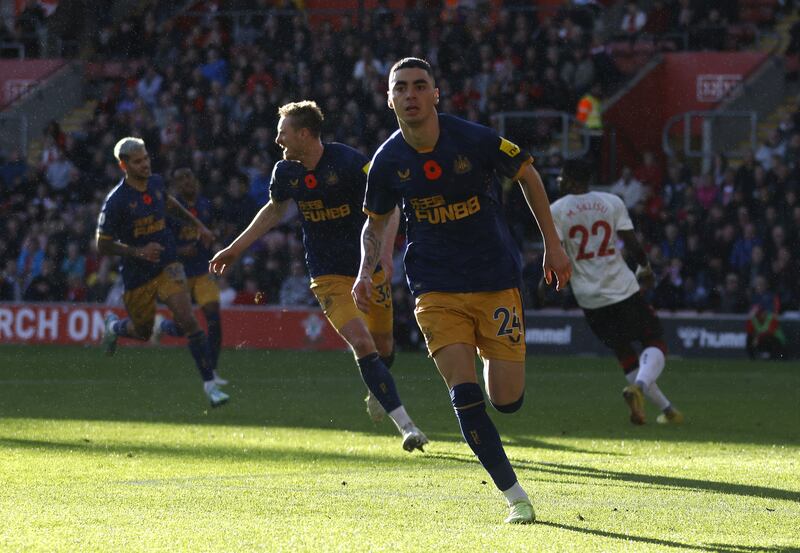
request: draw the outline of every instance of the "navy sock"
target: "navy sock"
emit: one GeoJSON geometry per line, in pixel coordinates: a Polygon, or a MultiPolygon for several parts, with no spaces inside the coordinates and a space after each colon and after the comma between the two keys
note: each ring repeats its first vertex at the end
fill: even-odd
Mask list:
{"type": "Polygon", "coordinates": [[[498,411],[502,413],[513,413],[519,410],[523,404],[524,400],[524,391],[523,394],[515,401],[511,403],[502,405],[492,402],[493,407],[498,411]]]}
{"type": "Polygon", "coordinates": [[[387,413],[389,413],[402,405],[396,389],[394,381],[388,369],[376,352],[357,360],[358,365],[363,379],[367,387],[378,400],[387,413]]]}
{"type": "Polygon", "coordinates": [[[160,326],[162,333],[172,336],[181,337],[185,335],[184,331],[172,320],[164,318],[161,322],[160,326]]]}
{"type": "Polygon", "coordinates": [[[387,356],[381,356],[380,358],[382,362],[383,362],[387,369],[391,369],[392,366],[395,359],[395,352],[393,351],[387,356]]]}
{"type": "Polygon", "coordinates": [[[125,318],[120,320],[115,321],[111,326],[111,330],[118,336],[123,337],[134,337],[129,333],[129,328],[131,324],[131,320],[129,318],[125,318]]]}
{"type": "Polygon", "coordinates": [[[450,392],[452,403],[462,431],[462,435],[485,469],[490,475],[498,489],[504,491],[510,488],[517,482],[517,478],[504,450],[497,430],[487,413],[482,391],[477,383],[463,383],[453,387],[450,392]]]}
{"type": "Polygon", "coordinates": [[[213,362],[213,369],[216,369],[221,349],[222,332],[220,316],[219,312],[215,312],[211,313],[206,313],[205,315],[207,323],[208,341],[211,354],[211,358],[213,362]]]}
{"type": "Polygon", "coordinates": [[[213,367],[211,361],[208,343],[205,333],[199,331],[188,337],[188,345],[197,367],[204,381],[208,381],[213,380],[213,367]]]}

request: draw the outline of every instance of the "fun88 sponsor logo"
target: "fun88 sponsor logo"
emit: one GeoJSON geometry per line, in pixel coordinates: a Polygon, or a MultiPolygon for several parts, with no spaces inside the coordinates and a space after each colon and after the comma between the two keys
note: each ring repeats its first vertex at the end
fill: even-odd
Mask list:
{"type": "Polygon", "coordinates": [[[711,331],[703,327],[690,327],[678,327],[677,333],[684,347],[688,349],[697,347],[705,349],[743,349],[746,345],[747,336],[745,332],[724,332],[711,331]]]}

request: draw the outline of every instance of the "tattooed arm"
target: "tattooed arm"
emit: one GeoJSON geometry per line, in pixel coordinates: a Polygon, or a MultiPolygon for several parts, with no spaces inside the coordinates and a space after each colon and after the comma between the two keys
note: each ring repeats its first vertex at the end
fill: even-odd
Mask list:
{"type": "Polygon", "coordinates": [[[391,213],[385,226],[381,255],[379,260],[384,274],[384,282],[391,283],[393,272],[393,261],[394,247],[399,225],[400,210],[396,207],[391,213]]]}
{"type": "Polygon", "coordinates": [[[352,290],[352,294],[357,307],[362,311],[368,314],[372,292],[372,275],[381,256],[383,239],[390,217],[375,217],[369,216],[366,221],[361,234],[361,259],[359,272],[352,290]]]}

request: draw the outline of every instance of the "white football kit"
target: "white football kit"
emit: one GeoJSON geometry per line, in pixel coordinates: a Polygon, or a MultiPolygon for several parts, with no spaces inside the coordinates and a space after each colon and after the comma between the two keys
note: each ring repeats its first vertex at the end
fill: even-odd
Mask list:
{"type": "Polygon", "coordinates": [[[633,225],[623,201],[617,196],[604,192],[591,191],[580,195],[566,195],[552,204],[551,209],[556,228],[565,250],[571,259],[573,270],[570,282],[573,293],[579,306],[586,309],[595,309],[621,302],[638,292],[640,288],[635,276],[623,259],[618,245],[617,230],[633,230],[633,225]]]}

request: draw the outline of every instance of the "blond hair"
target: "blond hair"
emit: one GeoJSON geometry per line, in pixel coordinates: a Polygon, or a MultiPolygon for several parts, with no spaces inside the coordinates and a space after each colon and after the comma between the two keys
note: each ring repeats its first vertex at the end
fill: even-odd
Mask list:
{"type": "Polygon", "coordinates": [[[142,139],[134,137],[125,137],[117,142],[114,148],[114,156],[119,161],[127,161],[130,155],[136,151],[143,149],[145,149],[145,143],[142,139]]]}
{"type": "Polygon", "coordinates": [[[324,116],[321,109],[316,102],[307,100],[285,104],[278,109],[278,113],[280,117],[287,118],[291,117],[291,125],[296,129],[306,128],[315,136],[319,137],[321,133],[324,116]]]}

